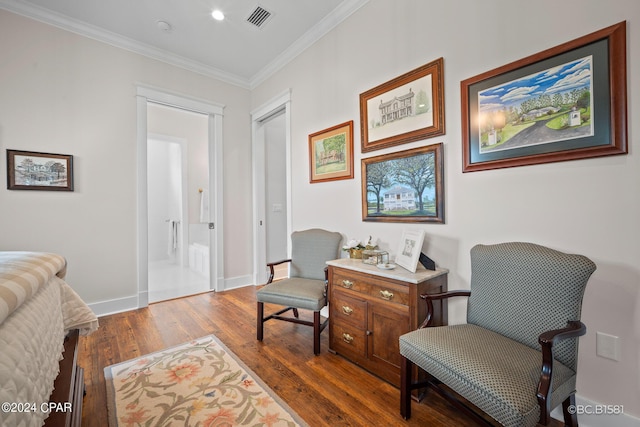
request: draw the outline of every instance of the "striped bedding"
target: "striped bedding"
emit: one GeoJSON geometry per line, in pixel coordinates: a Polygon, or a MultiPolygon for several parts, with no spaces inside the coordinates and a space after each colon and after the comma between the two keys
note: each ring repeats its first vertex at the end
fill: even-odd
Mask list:
{"type": "Polygon", "coordinates": [[[41,426],[48,414],[40,410],[42,404],[47,402],[53,388],[53,382],[59,373],[59,362],[62,357],[63,341],[66,331],[79,328],[81,334],[86,335],[96,330],[99,322],[91,310],[64,280],[67,263],[62,256],[48,253],[24,252],[0,252],[0,402],[32,404],[36,411],[0,412],[0,426],[41,426]]]}

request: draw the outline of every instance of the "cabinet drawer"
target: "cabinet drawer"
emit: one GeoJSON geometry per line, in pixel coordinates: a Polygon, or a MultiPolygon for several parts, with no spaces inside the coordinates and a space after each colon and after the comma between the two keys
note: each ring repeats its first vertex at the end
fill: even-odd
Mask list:
{"type": "Polygon", "coordinates": [[[364,330],[342,321],[333,319],[329,322],[333,330],[331,348],[340,353],[350,353],[359,356],[365,356],[366,346],[366,334],[364,330]]]}
{"type": "Polygon", "coordinates": [[[404,305],[409,305],[409,300],[408,287],[404,285],[393,283],[387,280],[381,280],[369,275],[360,275],[356,273],[348,272],[345,274],[343,271],[339,270],[333,274],[333,283],[334,289],[344,289],[373,297],[374,298],[404,305]]]}
{"type": "Polygon", "coordinates": [[[361,329],[365,329],[367,314],[367,302],[361,299],[354,298],[343,292],[336,290],[333,295],[333,299],[330,305],[330,318],[346,322],[351,324],[361,329]]]}

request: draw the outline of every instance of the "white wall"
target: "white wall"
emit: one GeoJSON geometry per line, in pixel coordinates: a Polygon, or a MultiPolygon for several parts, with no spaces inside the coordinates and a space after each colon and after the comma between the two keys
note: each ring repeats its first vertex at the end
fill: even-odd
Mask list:
{"type": "MultiPolygon", "coordinates": [[[[246,176],[250,167],[250,94],[248,90],[172,66],[5,11],[0,9],[0,150],[14,149],[74,155],[75,192],[10,191],[0,187],[0,250],[29,250],[58,252],[66,257],[69,265],[67,279],[80,296],[90,304],[136,300],[137,293],[136,254],[136,84],[142,84],[225,105],[223,122],[225,202],[224,234],[227,238],[224,269],[227,279],[250,277],[252,272],[251,251],[246,250],[251,241],[251,180],[246,176]]],[[[6,176],[6,161],[0,161],[0,176],[6,176]]]]}
{"type": "MultiPolygon", "coordinates": [[[[599,267],[588,284],[582,313],[589,332],[580,340],[578,395],[597,402],[624,405],[625,414],[640,416],[640,228],[637,223],[640,216],[640,165],[637,116],[640,105],[637,78],[640,61],[640,3],[635,0],[502,1],[498,0],[401,1],[373,0],[252,92],[254,109],[285,89],[291,89],[292,122],[293,230],[319,226],[342,232],[346,236],[364,239],[370,234],[379,239],[381,248],[395,251],[403,224],[375,223],[361,221],[359,94],[432,60],[444,57],[446,132],[444,136],[373,152],[367,157],[439,142],[444,142],[445,169],[446,225],[413,225],[426,231],[425,252],[440,265],[450,269],[449,289],[467,288],[470,274],[469,251],[474,244],[519,240],[540,243],[560,250],[588,255],[599,267]],[[616,23],[627,19],[628,70],[629,155],[462,174],[460,81],[616,23]],[[310,133],[349,120],[355,120],[355,179],[315,184],[309,184],[307,138],[310,133]],[[595,355],[595,331],[601,331],[620,337],[622,353],[619,363],[595,355]]],[[[463,304],[450,305],[450,321],[464,322],[463,304]]]]}

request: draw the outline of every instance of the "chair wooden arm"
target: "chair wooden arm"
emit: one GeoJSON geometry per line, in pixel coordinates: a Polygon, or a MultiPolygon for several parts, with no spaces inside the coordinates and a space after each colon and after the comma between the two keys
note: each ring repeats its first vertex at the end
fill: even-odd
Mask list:
{"type": "Polygon", "coordinates": [[[540,335],[538,340],[541,346],[542,356],[542,368],[537,393],[537,397],[540,408],[540,424],[547,425],[551,410],[551,397],[550,399],[554,359],[553,352],[553,345],[558,341],[570,338],[575,338],[586,334],[586,327],[581,321],[568,321],[568,326],[564,328],[544,332],[540,335]]]}
{"type": "Polygon", "coordinates": [[[463,296],[470,297],[470,291],[459,290],[457,291],[450,291],[441,293],[425,294],[421,294],[420,297],[426,301],[427,305],[427,312],[426,317],[422,324],[419,327],[419,329],[427,327],[431,321],[433,313],[433,300],[439,300],[452,297],[463,296]]]}
{"type": "Polygon", "coordinates": [[[270,270],[270,272],[268,280],[266,284],[268,284],[272,282],[274,277],[275,272],[274,270],[274,266],[282,264],[287,262],[291,262],[293,260],[289,259],[286,259],[278,261],[269,263],[266,263],[270,270]]]}

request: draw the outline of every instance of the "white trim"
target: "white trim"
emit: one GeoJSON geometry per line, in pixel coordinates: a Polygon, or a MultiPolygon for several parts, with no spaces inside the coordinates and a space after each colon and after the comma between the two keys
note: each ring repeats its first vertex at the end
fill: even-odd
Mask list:
{"type": "Polygon", "coordinates": [[[370,0],[344,0],[339,6],[326,16],[322,20],[312,27],[301,37],[295,41],[283,52],[265,66],[250,79],[250,88],[254,89],[294,59],[342,22],[352,14],[366,4],[370,0]]]}
{"type": "Polygon", "coordinates": [[[224,261],[222,225],[223,209],[223,169],[222,148],[223,144],[222,123],[224,105],[188,96],[141,84],[136,86],[137,92],[137,203],[138,212],[137,218],[138,288],[138,307],[146,307],[148,303],[148,271],[147,190],[147,102],[154,102],[191,111],[208,114],[209,179],[210,183],[209,194],[209,200],[215,203],[216,209],[210,211],[210,222],[214,223],[215,227],[210,234],[210,289],[218,291],[222,285],[220,277],[224,277],[224,261]]]}
{"type": "Polygon", "coordinates": [[[266,231],[263,225],[266,217],[265,196],[265,166],[264,161],[265,155],[263,121],[284,110],[285,118],[285,145],[286,149],[285,160],[286,168],[287,220],[287,236],[292,233],[292,205],[291,198],[292,190],[291,177],[292,173],[291,168],[291,90],[286,90],[262,106],[251,112],[252,132],[252,164],[253,186],[253,239],[254,243],[253,262],[253,283],[258,284],[266,283],[266,231]]]}
{"type": "Polygon", "coordinates": [[[14,0],[0,0],[0,8],[62,29],[97,41],[175,66],[210,77],[247,89],[249,88],[249,80],[194,60],[177,55],[173,53],[112,32],[58,13],[42,7],[27,3],[14,0]]]}
{"type": "Polygon", "coordinates": [[[97,317],[134,310],[138,308],[139,294],[138,297],[134,296],[104,301],[95,303],[87,304],[97,317]]]}
{"type": "Polygon", "coordinates": [[[80,35],[101,42],[153,59],[228,83],[246,89],[253,89],[275,73],[356,11],[370,0],[344,0],[340,5],[297,40],[291,44],[288,48],[249,79],[235,75],[211,66],[123,36],[69,17],[36,5],[16,0],[0,0],[0,8],[80,35]]]}

